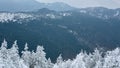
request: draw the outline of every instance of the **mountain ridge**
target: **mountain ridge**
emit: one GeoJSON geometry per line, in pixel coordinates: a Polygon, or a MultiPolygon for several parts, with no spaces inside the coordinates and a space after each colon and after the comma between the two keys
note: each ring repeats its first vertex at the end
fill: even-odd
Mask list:
{"type": "Polygon", "coordinates": [[[16,1],[12,0],[13,1],[6,1],[8,0],[3,1],[1,0],[0,3],[0,11],[9,11],[14,12],[18,11],[16,12],[23,11],[32,11],[37,10],[42,8],[46,8],[57,11],[65,11],[74,9],[74,7],[72,7],[66,4],[61,2],[49,3],[41,3],[34,0],[30,0],[20,1],[21,0],[16,1]]]}

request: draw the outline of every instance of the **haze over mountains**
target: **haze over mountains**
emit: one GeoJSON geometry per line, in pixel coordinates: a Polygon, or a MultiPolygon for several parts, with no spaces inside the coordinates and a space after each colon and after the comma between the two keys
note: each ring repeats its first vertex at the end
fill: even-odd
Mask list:
{"type": "Polygon", "coordinates": [[[41,3],[34,0],[0,0],[0,11],[18,11],[16,12],[21,11],[33,11],[43,8],[47,8],[52,10],[61,11],[65,11],[74,9],[74,8],[64,3],[59,2],[53,3],[41,3]]]}
{"type": "MultiPolygon", "coordinates": [[[[72,7],[69,5],[63,2],[58,2],[48,3],[50,2],[47,3],[39,2],[39,0],[38,1],[34,0],[0,0],[0,11],[12,11],[16,12],[25,11],[37,11],[39,9],[43,8],[47,8],[51,10],[60,11],[65,11],[78,9],[79,8],[72,7]]],[[[101,6],[97,6],[95,7],[99,7],[101,6]]]]}

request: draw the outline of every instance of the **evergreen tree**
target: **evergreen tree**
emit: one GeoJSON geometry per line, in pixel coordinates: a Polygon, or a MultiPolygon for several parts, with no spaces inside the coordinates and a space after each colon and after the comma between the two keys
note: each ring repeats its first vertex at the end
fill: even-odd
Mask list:
{"type": "Polygon", "coordinates": [[[38,46],[36,50],[35,56],[34,56],[36,60],[36,68],[47,68],[47,64],[46,53],[45,54],[43,46],[38,46]]]}
{"type": "Polygon", "coordinates": [[[9,52],[7,48],[7,41],[4,39],[3,43],[1,44],[0,53],[1,63],[4,65],[1,67],[5,68],[7,66],[8,62],[12,62],[9,60],[8,52],[9,52]]]}
{"type": "Polygon", "coordinates": [[[32,60],[32,54],[29,50],[28,52],[28,44],[26,42],[25,47],[23,52],[22,50],[22,59],[23,59],[25,64],[30,68],[30,67],[33,63],[32,60]]]}
{"type": "Polygon", "coordinates": [[[47,63],[47,68],[52,68],[54,64],[52,63],[50,58],[48,58],[47,63]]]}
{"type": "Polygon", "coordinates": [[[11,59],[13,63],[16,68],[19,68],[20,67],[19,60],[20,62],[20,58],[18,48],[17,41],[15,41],[13,45],[9,50],[9,54],[8,54],[10,58],[10,61],[11,59]]]}
{"type": "Polygon", "coordinates": [[[120,49],[118,48],[116,48],[116,49],[112,51],[108,51],[105,56],[104,59],[104,63],[103,68],[120,68],[120,49]]]}
{"type": "Polygon", "coordinates": [[[72,62],[70,68],[86,68],[85,65],[85,61],[83,60],[85,56],[83,52],[81,52],[81,53],[77,55],[77,56],[72,62]]]}
{"type": "Polygon", "coordinates": [[[57,59],[57,64],[64,62],[63,61],[63,60],[61,53],[57,59]]]}

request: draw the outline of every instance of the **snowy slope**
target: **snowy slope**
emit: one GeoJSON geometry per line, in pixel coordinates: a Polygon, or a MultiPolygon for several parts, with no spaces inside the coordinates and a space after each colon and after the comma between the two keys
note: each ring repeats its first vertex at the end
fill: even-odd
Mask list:
{"type": "Polygon", "coordinates": [[[29,13],[13,13],[5,12],[3,13],[4,12],[0,13],[0,22],[2,23],[6,22],[9,23],[9,21],[14,21],[12,22],[20,21],[28,19],[31,20],[36,19],[40,19],[41,17],[44,18],[59,19],[62,17],[69,16],[71,16],[71,13],[68,13],[64,12],[66,13],[62,12],[57,14],[53,13],[37,14],[31,13],[33,14],[29,13]]]}

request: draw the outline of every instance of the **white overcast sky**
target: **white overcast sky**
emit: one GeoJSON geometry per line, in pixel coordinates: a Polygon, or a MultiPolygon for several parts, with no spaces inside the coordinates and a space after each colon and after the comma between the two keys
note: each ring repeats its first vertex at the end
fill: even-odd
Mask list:
{"type": "Polygon", "coordinates": [[[75,7],[79,8],[90,7],[99,7],[103,6],[101,7],[114,8],[120,8],[120,0],[37,0],[37,1],[45,3],[49,3],[58,2],[63,2],[75,7]]]}

